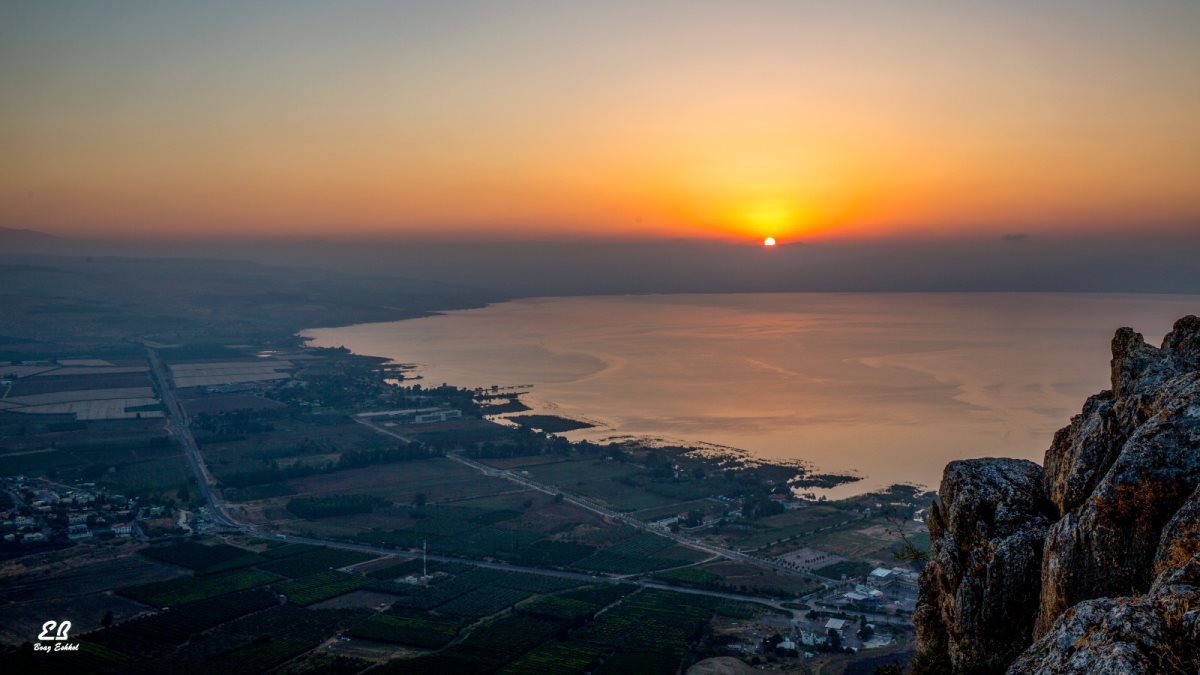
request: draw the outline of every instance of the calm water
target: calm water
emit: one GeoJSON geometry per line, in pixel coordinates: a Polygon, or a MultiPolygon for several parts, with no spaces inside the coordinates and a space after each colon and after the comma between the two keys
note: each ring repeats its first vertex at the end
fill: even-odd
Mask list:
{"type": "Polygon", "coordinates": [[[1129,324],[1156,344],[1178,316],[1200,312],[1200,296],[1169,296],[1038,294],[742,294],[548,298],[522,300],[421,319],[305,331],[317,346],[346,346],[355,352],[417,364],[426,384],[448,383],[465,387],[534,384],[525,400],[537,410],[593,421],[598,428],[567,434],[574,439],[632,435],[733,446],[759,457],[801,459],[819,471],[856,473],[864,479],[829,492],[834,497],[903,481],[936,487],[948,459],[987,456],[1016,456],[1040,461],[1054,431],[1068,422],[1088,395],[1108,386],[1109,342],[1116,327],[1129,324]]]}

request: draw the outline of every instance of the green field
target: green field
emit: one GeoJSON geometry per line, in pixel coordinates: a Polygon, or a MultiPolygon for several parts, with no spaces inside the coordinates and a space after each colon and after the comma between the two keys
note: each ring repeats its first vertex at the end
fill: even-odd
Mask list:
{"type": "Polygon", "coordinates": [[[844,576],[848,578],[862,577],[870,572],[875,567],[872,564],[860,561],[841,561],[815,570],[815,574],[834,580],[839,580],[844,576]]]}
{"type": "Polygon", "coordinates": [[[278,577],[271,573],[255,569],[243,569],[224,573],[201,577],[186,577],[174,580],[124,588],[117,591],[122,595],[155,607],[168,607],[201,600],[228,593],[244,590],[275,581],[278,577]]]}
{"type": "Polygon", "coordinates": [[[705,559],[709,555],[677,545],[672,540],[653,534],[638,534],[577,562],[573,566],[583,569],[616,573],[631,573],[646,572],[698,562],[705,559]]]}
{"type": "Polygon", "coordinates": [[[532,592],[496,586],[482,586],[439,606],[437,610],[439,615],[464,619],[479,619],[496,613],[511,607],[530,596],[532,592]]]}
{"type": "Polygon", "coordinates": [[[844,510],[822,505],[809,505],[802,508],[755,520],[742,529],[728,528],[722,531],[722,535],[731,545],[745,550],[766,546],[776,541],[799,537],[807,537],[822,529],[842,526],[843,524],[860,522],[857,515],[844,510]]]}
{"type": "Polygon", "coordinates": [[[559,463],[531,465],[518,468],[529,473],[535,480],[557,486],[564,491],[592,498],[618,511],[634,511],[670,505],[681,500],[676,498],[653,493],[643,487],[650,484],[647,471],[631,464],[605,460],[579,459],[559,463]]]}
{"type": "Polygon", "coordinates": [[[184,567],[195,571],[197,575],[214,573],[253,565],[264,560],[262,557],[250,551],[226,544],[206,545],[189,541],[143,549],[140,554],[159,561],[184,567]]]}
{"type": "Polygon", "coordinates": [[[325,571],[278,584],[274,587],[281,594],[286,596],[289,603],[303,606],[312,604],[365,587],[371,582],[367,577],[335,571],[325,571]]]}
{"type": "Polygon", "coordinates": [[[294,579],[359,563],[377,557],[371,554],[347,550],[322,547],[307,547],[305,551],[259,564],[258,568],[277,574],[294,579]]]}
{"type": "Polygon", "coordinates": [[[116,629],[155,640],[178,644],[203,631],[244,615],[277,605],[278,601],[273,594],[261,589],[253,589],[219,596],[174,607],[169,611],[123,623],[116,629]]]}
{"type": "Polygon", "coordinates": [[[348,634],[354,638],[387,642],[421,648],[434,649],[442,647],[456,636],[461,625],[458,621],[383,613],[373,616],[351,628],[348,634]]]}

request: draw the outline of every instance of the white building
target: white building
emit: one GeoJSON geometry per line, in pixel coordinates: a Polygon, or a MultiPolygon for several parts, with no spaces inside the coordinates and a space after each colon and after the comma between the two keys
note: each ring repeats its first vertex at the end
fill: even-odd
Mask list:
{"type": "Polygon", "coordinates": [[[848,621],[842,619],[830,618],[825,625],[826,631],[831,630],[837,631],[839,634],[843,631],[848,621]]]}

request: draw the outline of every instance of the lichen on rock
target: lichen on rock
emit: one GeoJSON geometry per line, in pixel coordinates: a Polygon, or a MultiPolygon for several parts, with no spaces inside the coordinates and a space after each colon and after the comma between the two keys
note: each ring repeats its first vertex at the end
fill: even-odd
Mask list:
{"type": "Polygon", "coordinates": [[[951,463],[946,470],[938,503],[930,510],[931,558],[922,576],[915,622],[921,651],[944,653],[954,671],[997,670],[1007,666],[1012,673],[1119,673],[1196,672],[1200,664],[1200,477],[1200,319],[1190,315],[1179,320],[1158,349],[1145,343],[1141,335],[1126,327],[1117,331],[1112,343],[1111,389],[1089,397],[1080,414],[1055,435],[1042,467],[1029,462],[990,459],[951,463]]]}

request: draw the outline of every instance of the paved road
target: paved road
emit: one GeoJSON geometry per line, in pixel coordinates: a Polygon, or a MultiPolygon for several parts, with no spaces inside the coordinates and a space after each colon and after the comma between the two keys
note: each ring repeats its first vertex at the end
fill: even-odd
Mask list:
{"type": "MultiPolygon", "coordinates": [[[[738,551],[701,542],[681,534],[644,522],[625,513],[615,511],[586,498],[566,493],[554,486],[541,483],[511,471],[499,469],[449,452],[447,458],[475,469],[485,475],[505,479],[543,493],[552,495],[563,494],[563,500],[600,516],[623,523],[633,528],[668,538],[686,547],[730,560],[803,577],[820,584],[822,588],[826,588],[830,580],[814,574],[796,570],[776,561],[754,557],[738,551]]],[[[376,431],[410,443],[407,437],[379,426],[364,418],[355,418],[359,423],[376,431]]]]}
{"type": "MultiPolygon", "coordinates": [[[[324,546],[385,556],[415,557],[420,554],[410,550],[380,547],[334,540],[261,532],[255,525],[239,521],[229,514],[188,425],[186,414],[178,401],[165,369],[155,350],[148,347],[147,352],[167,416],[167,428],[183,447],[201,494],[208,506],[207,516],[218,524],[241,534],[262,539],[324,546]]],[[[734,600],[764,604],[783,610],[781,603],[796,599],[774,599],[669,586],[632,578],[637,575],[588,574],[429,554],[428,560],[472,565],[478,567],[528,573],[587,582],[630,582],[647,587],[667,589],[677,592],[721,597],[734,600]]],[[[489,475],[502,477],[550,494],[559,494],[556,490],[533,482],[506,471],[502,471],[458,456],[449,457],[489,475]]],[[[564,495],[564,499],[595,513],[622,521],[640,529],[651,529],[645,523],[607,509],[582,498],[564,495]]],[[[681,539],[669,533],[654,531],[690,547],[724,557],[758,563],[767,562],[727,550],[681,539]]],[[[364,421],[358,420],[373,429],[405,441],[409,439],[364,421]]]]}
{"type": "Polygon", "coordinates": [[[164,367],[155,349],[147,347],[147,353],[153,375],[158,385],[160,397],[166,410],[168,431],[182,446],[191,468],[196,478],[197,487],[205,501],[209,506],[209,518],[224,526],[239,529],[246,527],[234,519],[225,511],[223,501],[219,493],[214,490],[216,482],[210,474],[188,425],[186,414],[177,399],[173,387],[164,367]]]}

